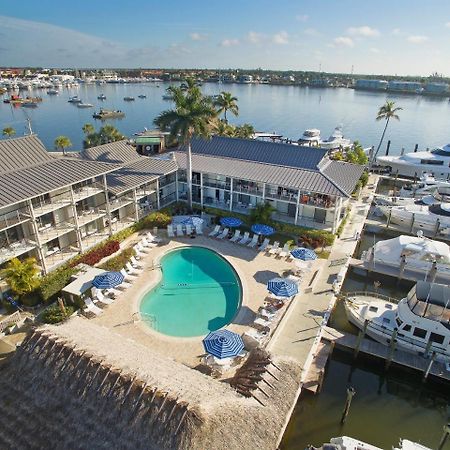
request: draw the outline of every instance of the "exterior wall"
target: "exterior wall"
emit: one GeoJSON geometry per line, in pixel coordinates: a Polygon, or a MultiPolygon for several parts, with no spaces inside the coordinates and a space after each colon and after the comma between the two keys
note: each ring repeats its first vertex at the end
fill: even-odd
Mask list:
{"type": "Polygon", "coordinates": [[[386,90],[388,85],[388,82],[384,80],[371,80],[361,79],[356,81],[355,88],[358,89],[379,90],[386,90]]]}

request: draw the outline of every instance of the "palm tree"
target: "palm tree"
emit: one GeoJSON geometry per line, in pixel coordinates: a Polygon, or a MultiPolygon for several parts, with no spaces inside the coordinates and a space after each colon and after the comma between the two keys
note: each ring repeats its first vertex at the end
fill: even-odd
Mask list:
{"type": "Polygon", "coordinates": [[[255,208],[251,209],[250,216],[250,222],[253,224],[257,223],[268,224],[272,223],[272,213],[276,210],[270,203],[266,202],[264,203],[258,203],[255,208]]]}
{"type": "Polygon", "coordinates": [[[228,123],[227,116],[227,111],[229,111],[237,117],[239,109],[237,103],[237,98],[233,96],[230,92],[223,91],[217,98],[214,102],[214,104],[218,109],[218,113],[224,113],[224,119],[226,123],[228,123]]]}
{"type": "Polygon", "coordinates": [[[8,137],[9,138],[15,135],[16,134],[16,130],[12,127],[5,127],[2,132],[3,135],[8,137]]]}
{"type": "Polygon", "coordinates": [[[234,137],[242,138],[244,139],[248,139],[253,138],[254,134],[255,134],[255,130],[253,126],[249,124],[244,124],[240,126],[236,126],[234,132],[234,137]]]}
{"type": "Polygon", "coordinates": [[[171,92],[175,105],[175,109],[163,111],[154,121],[155,125],[159,127],[162,131],[170,131],[170,138],[175,139],[186,147],[186,152],[187,162],[186,166],[187,176],[187,192],[189,209],[192,210],[192,158],[191,141],[194,136],[208,139],[211,135],[212,127],[217,114],[210,100],[206,98],[202,95],[198,86],[192,86],[189,90],[173,87],[171,92]]]}
{"type": "Polygon", "coordinates": [[[221,136],[233,137],[235,134],[236,129],[233,126],[226,123],[225,120],[219,119],[218,119],[214,125],[213,130],[216,135],[221,136]]]}
{"type": "Polygon", "coordinates": [[[65,149],[72,146],[72,144],[70,140],[67,136],[59,136],[55,139],[54,144],[56,149],[60,149],[61,150],[64,155],[65,153],[65,149]]]}
{"type": "Polygon", "coordinates": [[[5,279],[15,294],[22,296],[31,292],[37,288],[40,283],[38,276],[39,270],[36,264],[36,258],[28,258],[21,262],[17,257],[9,261],[6,267],[0,271],[1,276],[5,279]]]}
{"type": "Polygon", "coordinates": [[[374,161],[381,147],[388,125],[391,118],[394,119],[400,120],[399,116],[396,113],[404,108],[399,107],[395,107],[395,101],[387,101],[384,105],[380,107],[376,119],[377,121],[386,120],[385,126],[379,143],[376,151],[373,157],[372,161],[374,161]]]}
{"type": "Polygon", "coordinates": [[[89,123],[86,123],[82,128],[83,133],[87,136],[94,133],[95,131],[95,129],[93,125],[89,123]]]}

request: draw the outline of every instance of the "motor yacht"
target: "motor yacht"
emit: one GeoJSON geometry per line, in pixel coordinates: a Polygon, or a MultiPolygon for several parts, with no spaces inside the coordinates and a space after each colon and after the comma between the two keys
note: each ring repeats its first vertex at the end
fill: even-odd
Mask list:
{"type": "Polygon", "coordinates": [[[76,95],[71,97],[70,97],[68,101],[70,103],[80,103],[83,101],[76,95]]]}
{"type": "Polygon", "coordinates": [[[122,100],[127,101],[134,101],[135,99],[135,98],[131,96],[127,96],[122,100]]]}
{"type": "Polygon", "coordinates": [[[358,328],[363,329],[367,320],[366,334],[376,341],[389,346],[395,329],[397,333],[397,347],[410,352],[428,356],[435,354],[436,359],[446,363],[450,363],[450,286],[422,281],[418,281],[405,298],[396,303],[390,299],[386,299],[367,293],[350,294],[345,300],[344,304],[348,320],[358,328]]]}
{"type": "Polygon", "coordinates": [[[81,101],[77,103],[77,107],[80,108],[90,108],[94,106],[94,105],[89,103],[85,103],[81,101]]]}
{"type": "Polygon", "coordinates": [[[100,94],[97,98],[97,99],[102,100],[106,100],[106,95],[102,93],[103,94],[100,94]]]}
{"type": "Polygon", "coordinates": [[[59,91],[55,89],[49,89],[47,92],[48,95],[58,95],[59,93],[59,91]]]}
{"type": "MultiPolygon", "coordinates": [[[[360,440],[346,436],[331,438],[329,443],[325,444],[318,448],[311,446],[307,447],[307,450],[382,450],[381,448],[364,442],[360,440]]],[[[431,449],[420,444],[405,439],[401,439],[398,447],[393,448],[393,450],[431,450],[431,449]]]]}
{"type": "Polygon", "coordinates": [[[320,130],[316,129],[307,129],[299,139],[298,142],[302,145],[315,146],[319,146],[321,139],[320,134],[320,130]]]}
{"type": "Polygon", "coordinates": [[[342,126],[337,126],[334,130],[328,139],[324,140],[320,142],[320,147],[330,150],[350,148],[352,144],[351,140],[344,138],[343,132],[342,130],[342,126]]]}
{"type": "Polygon", "coordinates": [[[399,156],[377,156],[376,160],[378,165],[390,168],[391,173],[397,173],[401,176],[412,177],[417,177],[425,173],[432,175],[436,179],[443,180],[447,180],[450,175],[450,143],[442,147],[425,151],[407,153],[399,156]]]}
{"type": "Polygon", "coordinates": [[[401,188],[399,192],[399,197],[421,197],[425,195],[434,195],[437,191],[442,193],[447,192],[450,194],[450,182],[445,180],[437,180],[432,176],[426,173],[419,178],[418,182],[408,183],[401,188]]]}
{"type": "Polygon", "coordinates": [[[121,118],[125,117],[125,113],[119,110],[110,110],[100,109],[100,111],[99,112],[95,112],[92,117],[95,119],[105,120],[111,118],[121,118]]]}
{"type": "Polygon", "coordinates": [[[140,94],[139,96],[138,94],[138,98],[143,99],[147,98],[148,97],[144,94],[140,94]]]}

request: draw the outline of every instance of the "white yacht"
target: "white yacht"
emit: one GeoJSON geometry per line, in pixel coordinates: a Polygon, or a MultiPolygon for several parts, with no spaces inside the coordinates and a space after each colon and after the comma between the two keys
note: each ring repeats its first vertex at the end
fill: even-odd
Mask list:
{"type": "MultiPolygon", "coordinates": [[[[307,450],[375,450],[382,450],[381,448],[364,442],[360,440],[346,436],[330,438],[330,443],[325,444],[318,449],[314,447],[310,446],[307,450]]],[[[401,439],[398,447],[393,448],[392,450],[431,450],[431,449],[420,444],[405,439],[401,439]]]]}
{"type": "Polygon", "coordinates": [[[399,194],[400,197],[413,197],[417,198],[426,195],[433,195],[437,192],[444,193],[450,193],[450,182],[445,180],[437,180],[434,176],[424,173],[420,178],[418,182],[413,183],[409,183],[405,185],[400,189],[399,194]]]}
{"type": "Polygon", "coordinates": [[[328,139],[324,140],[320,142],[320,147],[330,150],[350,148],[352,144],[351,140],[344,138],[343,132],[342,130],[342,126],[337,126],[334,130],[328,139]]]}
{"type": "Polygon", "coordinates": [[[307,129],[299,139],[298,141],[300,145],[316,146],[318,147],[321,141],[320,132],[320,130],[316,129],[307,129]]]}
{"type": "Polygon", "coordinates": [[[77,107],[80,108],[92,108],[94,105],[90,103],[85,103],[81,101],[77,103],[77,107]]]}
{"type": "Polygon", "coordinates": [[[411,177],[420,176],[425,172],[434,176],[435,179],[446,180],[450,175],[450,143],[442,147],[425,151],[407,153],[400,156],[377,156],[376,160],[379,165],[391,168],[391,173],[397,173],[401,176],[411,177]]]}
{"type": "Polygon", "coordinates": [[[450,280],[450,247],[445,243],[427,238],[420,233],[417,237],[404,235],[391,239],[380,241],[366,251],[362,253],[361,259],[369,266],[376,268],[377,264],[396,268],[400,270],[402,263],[407,268],[416,272],[420,275],[422,279],[429,277],[440,275],[442,278],[450,280]]]}
{"type": "Polygon", "coordinates": [[[431,355],[434,351],[436,359],[446,363],[450,363],[450,286],[420,281],[410,290],[407,296],[397,303],[367,294],[356,294],[347,298],[344,302],[348,320],[362,330],[367,319],[368,323],[366,332],[371,338],[385,345],[390,344],[394,330],[397,330],[397,347],[410,352],[431,355]]]}

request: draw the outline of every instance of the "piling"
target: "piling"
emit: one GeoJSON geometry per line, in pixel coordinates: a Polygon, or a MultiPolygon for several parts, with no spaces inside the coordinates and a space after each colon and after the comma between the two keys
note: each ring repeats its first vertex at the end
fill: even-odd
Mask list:
{"type": "Polygon", "coordinates": [[[353,397],[356,393],[355,389],[352,387],[347,388],[347,393],[345,405],[341,419],[341,424],[344,424],[348,415],[353,397]]]}
{"type": "Polygon", "coordinates": [[[364,325],[362,330],[360,330],[358,335],[356,345],[354,351],[354,359],[356,359],[358,355],[360,348],[361,343],[366,333],[369,322],[368,318],[364,321],[364,325]]]}
{"type": "Polygon", "coordinates": [[[450,423],[447,423],[444,427],[444,432],[438,447],[438,450],[442,450],[443,449],[446,442],[449,437],[450,433],[450,423]]]}
{"type": "Polygon", "coordinates": [[[397,338],[398,330],[397,328],[394,328],[391,338],[389,354],[385,364],[385,370],[388,370],[391,364],[394,355],[397,342],[397,338]]]}
{"type": "Polygon", "coordinates": [[[425,382],[431,370],[431,369],[436,357],[436,354],[437,353],[433,352],[426,370],[424,373],[424,375],[422,381],[425,382]]]}
{"type": "Polygon", "coordinates": [[[385,156],[388,156],[389,154],[390,144],[391,146],[391,142],[392,141],[388,140],[386,148],[386,151],[385,156]]]}
{"type": "Polygon", "coordinates": [[[418,150],[418,144],[415,144],[414,152],[415,154],[418,150]]]}

